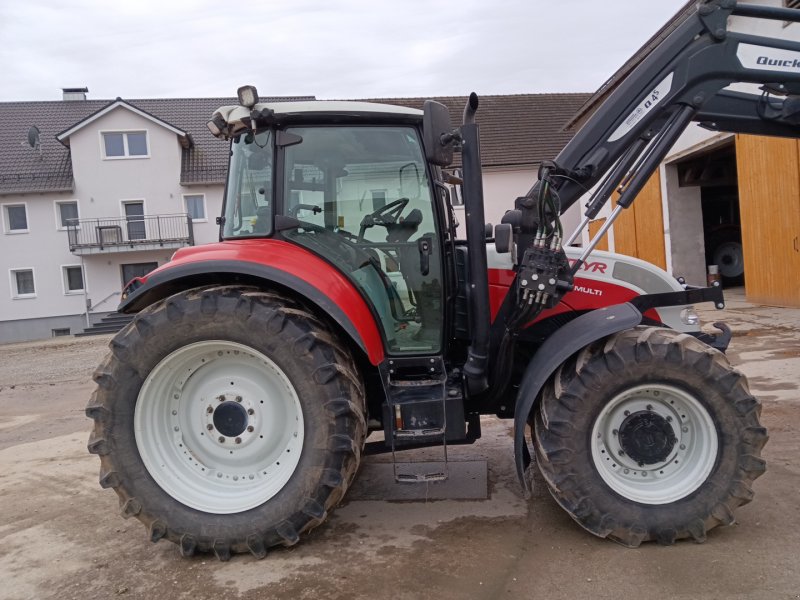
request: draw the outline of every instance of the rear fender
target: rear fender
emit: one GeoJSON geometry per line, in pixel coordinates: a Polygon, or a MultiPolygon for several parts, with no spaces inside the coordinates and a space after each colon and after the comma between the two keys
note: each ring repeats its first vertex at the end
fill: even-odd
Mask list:
{"type": "Polygon", "coordinates": [[[550,336],[537,351],[528,365],[522,379],[515,407],[514,422],[514,452],[517,473],[526,495],[531,492],[530,482],[525,478],[525,470],[531,462],[531,455],[524,436],[526,424],[535,402],[543,386],[560,365],[572,355],[593,342],[615,333],[634,327],[642,321],[642,313],[629,302],[599,309],[582,315],[569,322],[550,336]]]}
{"type": "Polygon", "coordinates": [[[193,254],[190,260],[178,259],[164,265],[144,278],[144,282],[125,296],[118,310],[127,313],[135,313],[155,302],[190,288],[206,285],[250,284],[265,288],[285,288],[317,307],[319,314],[326,315],[338,325],[365,354],[372,365],[379,365],[384,357],[383,340],[371,310],[361,294],[345,275],[325,261],[300,248],[283,243],[281,248],[272,244],[271,264],[225,257],[220,253],[209,252],[210,259],[204,259],[201,253],[193,254]],[[281,257],[278,250],[285,250],[293,256],[281,257]]]}

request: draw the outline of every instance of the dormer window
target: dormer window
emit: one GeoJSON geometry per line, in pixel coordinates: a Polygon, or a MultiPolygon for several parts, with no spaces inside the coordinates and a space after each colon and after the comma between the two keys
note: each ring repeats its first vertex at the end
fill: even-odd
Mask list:
{"type": "Polygon", "coordinates": [[[132,158],[144,158],[149,156],[148,144],[146,131],[127,131],[123,132],[102,132],[104,158],[109,159],[132,158]]]}

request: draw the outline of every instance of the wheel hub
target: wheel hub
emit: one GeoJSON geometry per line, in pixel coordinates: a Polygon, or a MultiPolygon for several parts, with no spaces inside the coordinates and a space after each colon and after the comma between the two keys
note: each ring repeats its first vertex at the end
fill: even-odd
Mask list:
{"type": "Polygon", "coordinates": [[[619,429],[619,438],[622,449],[629,457],[640,465],[650,465],[660,463],[668,458],[678,440],[669,422],[663,417],[655,412],[645,411],[639,411],[626,417],[619,429]]]}
{"type": "Polygon", "coordinates": [[[240,435],[247,429],[248,421],[248,417],[247,410],[243,407],[241,403],[233,401],[226,401],[214,408],[213,417],[213,425],[223,436],[230,437],[236,437],[240,435]]]}
{"type": "Polygon", "coordinates": [[[628,499],[645,504],[665,504],[685,497],[701,485],[713,468],[718,447],[718,439],[714,423],[709,413],[697,397],[678,387],[663,382],[631,387],[611,398],[600,411],[593,426],[591,451],[593,463],[602,479],[617,493],[628,499]]]}

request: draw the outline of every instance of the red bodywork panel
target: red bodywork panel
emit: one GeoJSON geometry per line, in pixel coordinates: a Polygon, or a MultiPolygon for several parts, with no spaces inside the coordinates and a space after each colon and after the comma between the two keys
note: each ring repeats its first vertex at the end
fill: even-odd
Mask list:
{"type": "MultiPolygon", "coordinates": [[[[577,275],[574,280],[574,289],[565,295],[558,305],[541,313],[533,322],[537,322],[562,313],[577,311],[582,312],[627,302],[639,295],[635,291],[623,286],[599,280],[582,278],[577,275]]],[[[514,271],[505,269],[489,269],[490,307],[493,322],[507,293],[513,281],[515,275],[514,271]]],[[[643,314],[656,321],[660,321],[658,314],[652,309],[643,314]]]]}
{"type": "Polygon", "coordinates": [[[148,276],[184,265],[209,261],[237,261],[272,267],[303,280],[341,309],[359,334],[371,363],[376,366],[384,359],[384,352],[382,338],[368,305],[354,285],[344,274],[311,252],[297,245],[273,239],[230,241],[180,249],[174,256],[173,260],[152,272],[148,276]]]}

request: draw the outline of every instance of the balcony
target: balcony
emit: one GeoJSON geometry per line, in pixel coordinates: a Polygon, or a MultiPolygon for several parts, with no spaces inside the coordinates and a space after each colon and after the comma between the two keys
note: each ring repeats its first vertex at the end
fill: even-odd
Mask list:
{"type": "Polygon", "coordinates": [[[67,226],[69,246],[71,253],[78,255],[84,255],[178,248],[194,244],[192,221],[188,214],[167,214],[163,215],[142,215],[114,218],[73,219],[67,226]]]}

